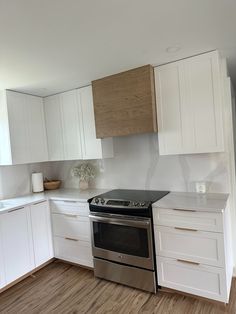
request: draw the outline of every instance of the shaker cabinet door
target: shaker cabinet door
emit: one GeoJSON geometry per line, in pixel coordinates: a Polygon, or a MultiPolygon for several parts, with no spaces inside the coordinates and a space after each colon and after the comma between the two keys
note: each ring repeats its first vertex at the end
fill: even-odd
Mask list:
{"type": "Polygon", "coordinates": [[[48,201],[45,200],[35,204],[31,205],[31,219],[33,239],[34,251],[35,267],[38,267],[52,258],[53,258],[52,239],[51,223],[50,212],[48,201]]]}
{"type": "Polygon", "coordinates": [[[224,150],[223,135],[223,125],[222,108],[221,85],[220,73],[219,56],[217,52],[211,52],[161,66],[155,68],[155,76],[156,88],[159,143],[159,150],[161,155],[182,154],[201,153],[220,152],[224,150]]]}
{"type": "Polygon", "coordinates": [[[53,95],[55,96],[51,96],[44,98],[44,106],[46,126],[47,133],[48,147],[49,160],[51,161],[64,160],[64,145],[63,138],[62,121],[61,114],[60,99],[59,95],[53,95]]]}
{"type": "Polygon", "coordinates": [[[82,132],[82,137],[83,159],[91,159],[102,158],[102,150],[101,139],[97,139],[96,137],[95,122],[93,105],[92,88],[91,86],[86,86],[88,87],[81,88],[77,90],[78,95],[78,99],[81,112],[82,132]]]}
{"type": "Polygon", "coordinates": [[[29,117],[28,124],[29,138],[30,156],[31,162],[40,162],[47,161],[48,158],[46,131],[44,115],[43,101],[41,97],[31,96],[27,95],[27,109],[29,117]]]}
{"type": "Polygon", "coordinates": [[[30,207],[23,207],[21,208],[12,210],[11,212],[5,213],[0,216],[0,225],[2,246],[3,256],[3,260],[5,272],[6,284],[10,283],[34,269],[33,247],[31,226],[30,219],[30,207]]]}
{"type": "Polygon", "coordinates": [[[81,137],[82,136],[81,131],[81,122],[79,116],[79,110],[76,90],[73,90],[60,94],[61,111],[62,117],[62,122],[63,136],[64,144],[65,160],[74,160],[82,158],[81,137]]]}
{"type": "Polygon", "coordinates": [[[7,100],[8,114],[10,133],[11,150],[12,158],[12,164],[19,164],[30,163],[31,159],[29,141],[28,123],[29,119],[29,115],[27,103],[25,95],[17,92],[7,91],[7,100]]]}

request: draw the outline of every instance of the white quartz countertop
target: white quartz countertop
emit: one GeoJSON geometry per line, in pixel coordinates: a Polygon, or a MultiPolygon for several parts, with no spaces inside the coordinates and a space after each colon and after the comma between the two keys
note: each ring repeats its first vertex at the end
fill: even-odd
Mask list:
{"type": "Polygon", "coordinates": [[[226,204],[229,196],[228,194],[218,193],[208,193],[204,194],[188,192],[171,192],[157,202],[153,204],[153,208],[161,208],[172,209],[172,208],[176,209],[193,210],[211,212],[222,212],[226,208],[226,204]]]}
{"type": "Polygon", "coordinates": [[[19,197],[17,197],[9,199],[5,199],[0,201],[0,213],[3,213],[13,209],[19,208],[20,207],[29,205],[34,204],[41,201],[49,199],[50,200],[68,200],[82,202],[86,202],[91,198],[99,194],[101,194],[106,192],[109,190],[101,189],[90,189],[83,191],[82,191],[78,189],[57,189],[59,190],[47,191],[40,193],[34,193],[27,195],[19,197]]]}

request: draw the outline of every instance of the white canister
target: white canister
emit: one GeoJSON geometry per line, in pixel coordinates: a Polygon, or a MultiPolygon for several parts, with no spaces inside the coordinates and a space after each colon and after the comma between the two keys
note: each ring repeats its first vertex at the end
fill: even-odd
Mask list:
{"type": "Polygon", "coordinates": [[[40,192],[44,191],[43,180],[43,174],[41,173],[32,173],[32,190],[35,194],[35,192],[40,192]]]}

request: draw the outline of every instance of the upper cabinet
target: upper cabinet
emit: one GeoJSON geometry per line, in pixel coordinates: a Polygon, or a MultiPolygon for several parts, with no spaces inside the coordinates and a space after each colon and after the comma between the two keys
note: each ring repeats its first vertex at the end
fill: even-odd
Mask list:
{"type": "Polygon", "coordinates": [[[117,74],[93,81],[92,84],[94,104],[96,131],[97,138],[102,138],[127,135],[140,133],[155,132],[157,131],[156,115],[155,94],[153,68],[149,65],[141,67],[117,74]]]}
{"type": "Polygon", "coordinates": [[[47,144],[45,124],[42,98],[11,91],[2,91],[0,97],[0,121],[1,119],[0,128],[0,165],[22,164],[27,163],[47,161],[48,159],[47,144]]]}
{"type": "Polygon", "coordinates": [[[96,159],[109,157],[113,157],[113,144],[112,139],[101,140],[96,138],[92,92],[91,85],[83,88],[62,93],[44,98],[45,116],[48,141],[49,160],[66,160],[89,159],[96,159]]]}
{"type": "Polygon", "coordinates": [[[223,134],[222,103],[220,65],[220,59],[217,51],[212,52],[189,58],[179,61],[160,66],[155,68],[155,80],[157,104],[158,131],[159,141],[159,149],[160,155],[202,153],[219,152],[224,151],[223,134]]]}

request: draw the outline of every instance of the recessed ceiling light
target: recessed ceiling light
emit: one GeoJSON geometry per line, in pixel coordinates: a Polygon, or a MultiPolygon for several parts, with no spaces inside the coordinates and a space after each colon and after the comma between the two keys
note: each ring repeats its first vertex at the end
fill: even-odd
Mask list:
{"type": "Polygon", "coordinates": [[[169,53],[174,53],[180,50],[182,48],[179,46],[171,46],[167,48],[166,47],[166,52],[169,53]]]}

